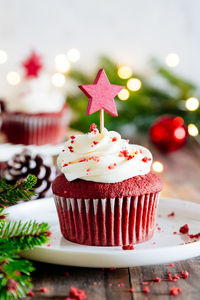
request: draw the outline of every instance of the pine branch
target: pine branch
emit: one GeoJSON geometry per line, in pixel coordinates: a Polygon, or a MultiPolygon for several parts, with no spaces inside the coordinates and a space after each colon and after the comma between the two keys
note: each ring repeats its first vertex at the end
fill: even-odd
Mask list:
{"type": "Polygon", "coordinates": [[[27,179],[23,181],[18,181],[15,185],[11,185],[6,183],[5,179],[1,179],[0,182],[0,208],[4,208],[11,205],[15,204],[21,200],[30,200],[31,196],[35,195],[35,191],[34,193],[33,188],[37,182],[37,178],[33,175],[29,175],[27,179]]]}
{"type": "Polygon", "coordinates": [[[0,255],[3,256],[11,255],[19,252],[19,251],[31,249],[36,246],[40,246],[48,241],[51,234],[49,231],[49,225],[46,223],[40,223],[29,221],[24,224],[20,221],[21,222],[14,222],[5,223],[1,224],[0,239],[0,255]]]}
{"type": "Polygon", "coordinates": [[[27,297],[26,296],[27,294],[31,287],[32,287],[30,273],[35,270],[34,269],[31,262],[28,261],[20,258],[16,256],[8,257],[4,257],[0,256],[0,299],[3,300],[10,300],[27,297]]]}

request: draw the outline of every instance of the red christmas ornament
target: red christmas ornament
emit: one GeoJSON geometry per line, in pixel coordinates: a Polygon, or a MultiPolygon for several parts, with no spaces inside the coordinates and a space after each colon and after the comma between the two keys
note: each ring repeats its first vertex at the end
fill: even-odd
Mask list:
{"type": "Polygon", "coordinates": [[[36,77],[38,76],[40,71],[42,67],[41,58],[36,52],[32,52],[31,54],[22,64],[25,69],[26,74],[25,75],[26,78],[32,77],[36,77]]]}
{"type": "Polygon", "coordinates": [[[84,85],[80,85],[79,88],[85,93],[89,100],[88,101],[87,109],[86,111],[86,115],[89,115],[93,113],[102,109],[106,111],[113,116],[118,116],[116,108],[114,101],[114,97],[125,87],[123,86],[115,85],[110,83],[108,79],[104,70],[100,68],[93,84],[84,85]]]}
{"type": "Polygon", "coordinates": [[[166,153],[178,150],[179,149],[183,146],[186,140],[187,136],[187,132],[186,127],[184,124],[184,120],[180,117],[167,116],[163,116],[163,117],[158,118],[150,128],[150,133],[151,139],[152,141],[159,150],[166,153]]]}

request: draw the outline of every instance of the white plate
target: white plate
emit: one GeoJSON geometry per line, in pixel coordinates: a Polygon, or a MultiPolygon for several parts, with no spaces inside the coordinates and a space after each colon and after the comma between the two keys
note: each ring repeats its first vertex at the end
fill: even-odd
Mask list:
{"type": "Polygon", "coordinates": [[[21,220],[24,222],[31,219],[33,220],[49,222],[53,234],[48,246],[44,245],[33,250],[23,252],[23,256],[27,258],[43,262],[56,264],[76,266],[87,267],[126,267],[164,263],[191,258],[200,255],[200,241],[195,242],[184,234],[173,234],[173,232],[179,232],[180,227],[187,223],[189,226],[191,235],[200,232],[200,205],[185,201],[167,198],[161,198],[157,220],[157,229],[159,226],[161,230],[156,229],[156,232],[151,240],[134,246],[136,250],[124,250],[120,247],[98,247],[81,245],[67,241],[61,235],[59,228],[58,220],[53,198],[47,198],[18,204],[7,209],[7,213],[10,213],[9,219],[14,220],[21,220]],[[174,210],[176,216],[172,217],[166,216],[174,210]]]}
{"type": "Polygon", "coordinates": [[[43,145],[39,146],[35,145],[23,145],[19,144],[15,145],[16,144],[2,143],[4,144],[0,144],[0,161],[5,161],[9,160],[12,156],[20,152],[25,148],[28,149],[34,153],[39,154],[44,154],[52,156],[55,155],[59,154],[62,150],[64,146],[64,143],[63,143],[56,145],[43,145]]]}

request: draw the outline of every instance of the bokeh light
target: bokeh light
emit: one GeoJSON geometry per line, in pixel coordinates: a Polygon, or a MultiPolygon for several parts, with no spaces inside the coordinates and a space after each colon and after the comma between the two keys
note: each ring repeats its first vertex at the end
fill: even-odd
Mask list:
{"type": "Polygon", "coordinates": [[[63,74],[59,73],[55,73],[52,77],[51,80],[52,84],[56,87],[62,87],[65,83],[65,76],[63,74]]]}
{"type": "Polygon", "coordinates": [[[189,124],[188,127],[188,134],[191,136],[195,136],[193,137],[198,136],[199,132],[199,131],[196,125],[194,124],[189,124]]]}
{"type": "Polygon", "coordinates": [[[69,60],[69,61],[73,62],[77,62],[80,58],[80,54],[79,50],[72,48],[74,49],[70,49],[67,53],[67,56],[69,60]]]}
{"type": "Polygon", "coordinates": [[[186,133],[185,129],[183,127],[179,127],[175,129],[174,134],[175,138],[179,140],[181,140],[185,139],[186,133]]]}
{"type": "Polygon", "coordinates": [[[58,54],[57,56],[56,54],[55,60],[56,70],[59,72],[67,72],[70,68],[70,64],[65,54],[58,54]]]}
{"type": "Polygon", "coordinates": [[[158,161],[154,161],[152,165],[152,169],[156,172],[158,173],[162,173],[164,169],[164,167],[162,163],[158,161]]]}
{"type": "Polygon", "coordinates": [[[134,91],[138,91],[141,87],[142,84],[140,80],[136,78],[130,78],[127,82],[127,86],[129,90],[134,91]]]}
{"type": "Polygon", "coordinates": [[[199,101],[198,99],[194,97],[192,97],[188,98],[185,102],[185,105],[186,109],[190,111],[194,111],[198,109],[199,105],[199,101]]]}
{"type": "Polygon", "coordinates": [[[21,79],[20,75],[16,72],[12,71],[13,72],[9,72],[7,75],[7,80],[10,85],[18,85],[20,83],[21,79]]]}
{"type": "Polygon", "coordinates": [[[130,95],[128,90],[126,89],[122,89],[118,94],[118,98],[123,101],[124,101],[128,100],[129,96],[130,95]]]}
{"type": "Polygon", "coordinates": [[[126,66],[120,66],[118,69],[118,76],[123,79],[127,79],[132,76],[132,69],[130,67],[126,66]]]}
{"type": "Polygon", "coordinates": [[[166,57],[166,61],[165,59],[166,64],[170,67],[175,67],[179,64],[180,60],[179,56],[175,53],[169,53],[166,57]]]}

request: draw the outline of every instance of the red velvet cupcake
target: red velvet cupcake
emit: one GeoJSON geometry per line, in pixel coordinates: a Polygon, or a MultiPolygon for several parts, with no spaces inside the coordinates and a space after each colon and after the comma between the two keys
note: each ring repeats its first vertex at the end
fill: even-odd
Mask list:
{"type": "Polygon", "coordinates": [[[152,160],[152,155],[146,148],[136,145],[131,145],[117,133],[113,131],[109,132],[105,129],[102,134],[92,125],[90,134],[71,136],[58,158],[58,166],[63,174],[59,175],[55,180],[52,187],[59,219],[61,231],[63,235],[66,239],[80,244],[100,246],[118,246],[143,242],[151,238],[154,233],[159,196],[162,189],[162,184],[158,176],[150,172],[152,160]]]}
{"type": "Polygon", "coordinates": [[[2,124],[1,129],[6,136],[8,142],[15,144],[22,144],[27,145],[32,144],[36,145],[55,144],[62,142],[66,135],[66,131],[69,120],[69,109],[65,103],[66,99],[64,90],[60,87],[53,85],[50,74],[40,70],[42,67],[39,56],[33,53],[23,64],[25,71],[24,77],[18,85],[8,88],[6,93],[4,96],[5,101],[0,120],[2,124]]]}

